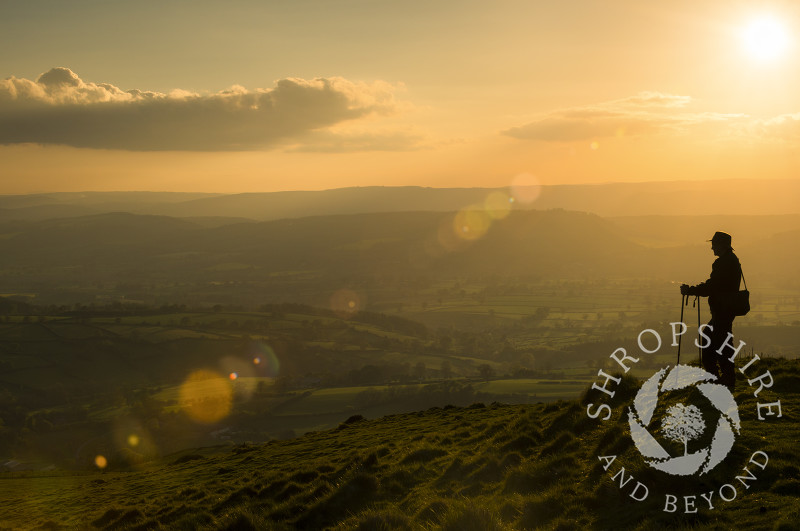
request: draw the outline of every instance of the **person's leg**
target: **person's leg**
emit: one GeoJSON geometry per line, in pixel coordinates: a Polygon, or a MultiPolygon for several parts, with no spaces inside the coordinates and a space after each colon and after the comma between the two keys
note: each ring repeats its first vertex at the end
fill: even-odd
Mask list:
{"type": "MultiPolygon", "coordinates": [[[[718,358],[718,362],[720,369],[720,383],[727,386],[732,393],[734,391],[735,379],[735,363],[729,359],[734,352],[733,348],[729,347],[723,350],[723,354],[716,354],[716,350],[724,343],[728,336],[732,331],[733,316],[717,316],[715,319],[719,327],[718,345],[715,350],[715,354],[718,358]]],[[[730,343],[736,343],[732,339],[730,343]]]]}
{"type": "Polygon", "coordinates": [[[713,375],[717,376],[719,382],[720,375],[717,362],[718,355],[716,353],[716,349],[719,348],[719,344],[715,346],[715,340],[716,328],[714,319],[712,318],[708,324],[711,328],[710,334],[707,328],[705,334],[710,336],[711,341],[708,347],[702,349],[702,359],[703,369],[713,375]]]}

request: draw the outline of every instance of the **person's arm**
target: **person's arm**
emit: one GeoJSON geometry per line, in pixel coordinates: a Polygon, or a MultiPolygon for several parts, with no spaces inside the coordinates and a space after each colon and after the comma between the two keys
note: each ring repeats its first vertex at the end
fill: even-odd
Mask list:
{"type": "Polygon", "coordinates": [[[692,295],[704,297],[708,297],[712,293],[713,289],[714,281],[712,271],[712,276],[707,280],[697,285],[693,286],[689,286],[689,288],[687,291],[687,295],[692,295]]]}
{"type": "Polygon", "coordinates": [[[720,293],[735,291],[738,289],[739,279],[741,276],[741,268],[737,259],[729,257],[725,257],[715,261],[712,266],[712,271],[709,278],[705,281],[694,286],[681,285],[681,293],[685,295],[694,295],[708,297],[720,293]]]}
{"type": "Polygon", "coordinates": [[[699,284],[692,286],[685,284],[681,285],[681,294],[683,295],[709,297],[714,290],[714,287],[717,283],[718,272],[716,270],[716,261],[712,266],[712,271],[709,279],[699,284]]]}

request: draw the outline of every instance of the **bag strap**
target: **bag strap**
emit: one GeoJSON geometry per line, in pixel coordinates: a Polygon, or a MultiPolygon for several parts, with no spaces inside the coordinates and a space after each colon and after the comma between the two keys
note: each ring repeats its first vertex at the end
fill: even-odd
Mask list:
{"type": "Polygon", "coordinates": [[[745,290],[747,290],[747,287],[745,278],[741,269],[741,277],[744,283],[745,290]]]}

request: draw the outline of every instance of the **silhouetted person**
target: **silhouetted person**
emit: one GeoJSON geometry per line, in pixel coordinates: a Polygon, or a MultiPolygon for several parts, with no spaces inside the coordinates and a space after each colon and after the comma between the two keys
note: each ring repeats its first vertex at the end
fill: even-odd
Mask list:
{"type": "Polygon", "coordinates": [[[736,314],[731,306],[735,293],[738,292],[742,271],[738,258],[733,252],[730,235],[723,232],[716,232],[711,240],[711,249],[718,258],[714,261],[709,279],[704,282],[694,286],[683,284],[680,289],[683,295],[693,295],[708,297],[711,314],[711,319],[708,324],[713,328],[705,330],[705,334],[711,338],[710,345],[702,350],[702,362],[705,370],[718,377],[718,382],[726,386],[733,392],[735,379],[734,364],[729,359],[733,352],[733,348],[718,355],[717,350],[724,344],[728,334],[732,332],[732,324],[736,314]]]}

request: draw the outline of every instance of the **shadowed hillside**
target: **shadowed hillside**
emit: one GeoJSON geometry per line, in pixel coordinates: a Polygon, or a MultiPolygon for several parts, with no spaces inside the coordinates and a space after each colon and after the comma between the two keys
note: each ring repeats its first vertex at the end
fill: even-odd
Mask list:
{"type": "MultiPolygon", "coordinates": [[[[617,277],[631,271],[630,264],[643,256],[642,249],[616,234],[613,225],[593,215],[555,211],[512,212],[507,218],[491,221],[488,217],[460,223],[454,213],[414,212],[319,217],[236,224],[210,228],[175,218],[118,213],[31,223],[15,222],[0,226],[0,267],[9,273],[0,282],[0,289],[7,293],[38,291],[44,286],[78,285],[91,291],[125,283],[159,284],[233,282],[253,283],[261,289],[279,277],[281,290],[287,289],[285,277],[295,277],[292,296],[286,294],[284,300],[305,302],[303,290],[314,290],[333,281],[361,282],[377,277],[412,279],[419,277],[446,278],[462,275],[594,276],[612,274],[617,277]],[[469,237],[461,237],[457,231],[470,231],[469,237]]],[[[116,292],[118,297],[132,294],[116,292]]]]}
{"type": "MultiPolygon", "coordinates": [[[[668,229],[661,218],[607,220],[592,214],[564,211],[514,211],[499,220],[480,210],[456,212],[406,212],[328,216],[228,224],[218,219],[189,220],[169,217],[115,213],[33,222],[7,222],[0,225],[0,293],[33,297],[44,303],[70,304],[104,300],[134,299],[159,304],[181,301],[257,305],[263,302],[297,302],[325,306],[330,292],[345,285],[370,287],[373,303],[388,303],[379,294],[401,281],[409,284],[465,278],[523,278],[543,280],[649,278],[663,283],[704,280],[713,257],[704,241],[715,221],[703,220],[702,229],[680,239],[694,244],[677,247],[648,247],[644,237],[664,238],[668,229]],[[228,285],[224,293],[188,299],[187,293],[211,293],[219,285],[228,285]]],[[[736,248],[752,286],[786,288],[795,285],[796,246],[785,244],[793,238],[781,218],[758,218],[751,221],[765,228],[760,238],[752,232],[742,238],[743,246],[736,248]]],[[[748,224],[750,219],[727,220],[748,224]]]]}

